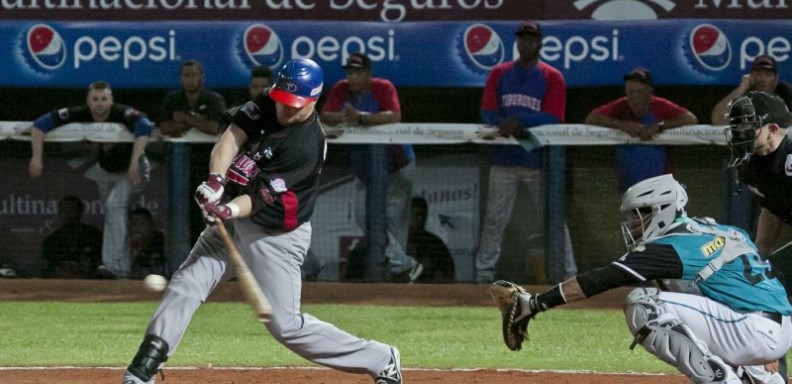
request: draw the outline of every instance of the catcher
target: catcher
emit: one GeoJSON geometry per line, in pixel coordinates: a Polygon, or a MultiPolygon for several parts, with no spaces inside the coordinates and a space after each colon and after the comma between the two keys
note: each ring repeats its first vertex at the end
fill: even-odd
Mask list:
{"type": "Polygon", "coordinates": [[[508,349],[519,351],[528,335],[528,324],[538,313],[566,303],[584,299],[613,288],[663,279],[693,280],[703,295],[661,291],[656,288],[643,287],[635,289],[628,294],[624,308],[627,325],[634,338],[631,348],[640,343],[645,350],[678,369],[695,383],[741,384],[735,366],[759,366],[777,360],[786,353],[792,342],[792,327],[789,316],[792,312],[783,287],[773,274],[770,264],[759,256],[755,246],[744,231],[735,227],[717,224],[711,218],[688,218],[685,209],[688,199],[685,190],[669,173],[639,182],[624,192],[621,210],[623,216],[622,229],[628,251],[624,256],[605,266],[578,275],[540,294],[532,294],[511,282],[497,281],[491,287],[491,293],[503,316],[503,336],[508,349]]]}

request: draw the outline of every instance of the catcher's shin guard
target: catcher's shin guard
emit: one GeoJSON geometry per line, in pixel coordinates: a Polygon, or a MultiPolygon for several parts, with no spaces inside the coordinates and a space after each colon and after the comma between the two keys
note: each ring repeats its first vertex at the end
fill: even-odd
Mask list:
{"type": "Polygon", "coordinates": [[[150,334],[145,336],[141,344],[137,353],[133,359],[132,363],[128,366],[127,370],[144,382],[149,382],[159,369],[162,364],[167,361],[167,353],[169,349],[169,345],[166,341],[155,335],[150,334]]]}
{"type": "Polygon", "coordinates": [[[729,379],[740,381],[736,378],[736,374],[728,375],[730,368],[718,357],[710,354],[705,345],[697,340],[688,327],[683,324],[673,315],[657,305],[658,290],[654,288],[637,288],[628,295],[625,310],[625,314],[628,327],[635,338],[630,348],[633,349],[637,344],[641,344],[646,351],[656,356],[663,361],[675,367],[682,373],[689,377],[694,383],[730,383],[729,379]]]}

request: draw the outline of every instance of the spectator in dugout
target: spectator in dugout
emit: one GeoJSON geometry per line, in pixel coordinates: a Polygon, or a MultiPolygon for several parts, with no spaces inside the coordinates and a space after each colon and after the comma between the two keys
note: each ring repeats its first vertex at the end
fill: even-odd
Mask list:
{"type": "Polygon", "coordinates": [[[764,92],[777,95],[782,99],[787,107],[792,107],[792,85],[785,81],[781,80],[778,70],[776,61],[772,56],[766,55],[760,55],[755,58],[752,64],[750,72],[742,76],[739,85],[716,104],[712,111],[711,118],[713,125],[725,125],[729,124],[727,114],[730,102],[752,91],[759,92],[764,92]]]}
{"type": "MultiPolygon", "coordinates": [[[[216,135],[222,132],[227,124],[223,117],[226,107],[225,99],[218,93],[205,88],[205,73],[203,65],[199,61],[190,59],[183,62],[180,68],[179,78],[180,88],[167,93],[162,102],[157,119],[158,127],[163,134],[173,137],[181,137],[191,130],[211,135],[216,135]]],[[[210,143],[193,143],[189,144],[171,144],[171,152],[175,149],[186,151],[189,159],[189,170],[177,168],[182,164],[172,163],[172,167],[169,172],[171,176],[185,172],[189,172],[189,178],[190,190],[194,189],[205,179],[209,172],[206,160],[210,155],[214,144],[210,143]]],[[[192,241],[196,240],[205,227],[200,210],[194,204],[190,204],[190,230],[192,241]]]]}
{"type": "MultiPolygon", "coordinates": [[[[334,84],[321,111],[321,120],[329,125],[346,124],[364,128],[380,124],[397,123],[401,121],[401,108],[396,88],[389,80],[372,76],[372,60],[364,53],[355,53],[350,55],[343,67],[346,72],[347,77],[334,84]]],[[[415,172],[415,155],[412,145],[406,144],[386,145],[387,166],[386,219],[388,241],[385,250],[391,280],[415,282],[424,269],[423,265],[407,254],[406,250],[410,217],[410,203],[415,172]]],[[[371,174],[371,164],[378,159],[372,159],[372,145],[349,145],[349,150],[352,172],[356,179],[355,219],[360,227],[365,231],[367,198],[371,174]]]]}
{"type": "Polygon", "coordinates": [[[153,126],[146,115],[131,107],[115,103],[110,84],[103,81],[96,81],[89,85],[85,105],[62,108],[47,113],[34,120],[31,132],[32,138],[31,143],[32,155],[28,170],[31,177],[37,178],[42,175],[44,167],[43,159],[44,141],[47,133],[61,126],[71,123],[88,123],[101,122],[121,124],[134,135],[134,143],[98,143],[98,162],[85,172],[86,178],[96,181],[99,195],[104,207],[104,217],[101,272],[119,278],[128,278],[131,272],[131,265],[129,261],[129,242],[127,226],[128,210],[132,203],[141,193],[149,181],[150,163],[145,155],[145,151],[153,126]]]}
{"type": "MultiPolygon", "coordinates": [[[[645,142],[651,141],[666,130],[682,126],[697,124],[698,120],[693,113],[667,99],[655,96],[653,80],[650,71],[642,67],[638,67],[623,76],[625,83],[624,96],[596,108],[585,117],[585,124],[596,125],[616,129],[645,142]]],[[[628,144],[617,146],[616,151],[619,179],[619,188],[623,193],[630,186],[640,181],[667,173],[667,147],[659,145],[628,144]]]]}
{"type": "Polygon", "coordinates": [[[453,283],[455,274],[454,260],[448,247],[440,237],[425,228],[429,217],[429,206],[427,200],[422,197],[413,197],[411,205],[411,218],[409,230],[407,253],[415,257],[426,268],[416,282],[423,283],[453,283]]]}
{"type": "Polygon", "coordinates": [[[102,250],[102,231],[95,227],[83,222],[84,202],[79,198],[71,194],[60,199],[58,203],[58,215],[59,227],[44,238],[42,245],[42,258],[45,263],[43,276],[49,278],[72,279],[88,279],[97,277],[97,268],[102,262],[101,254],[102,250]]]}
{"type": "Polygon", "coordinates": [[[168,264],[165,252],[165,240],[163,232],[155,228],[151,211],[142,207],[136,207],[129,213],[130,221],[129,225],[131,244],[131,253],[133,269],[132,279],[141,279],[150,274],[154,274],[163,276],[169,279],[171,274],[168,264]]]}
{"type": "Polygon", "coordinates": [[[230,124],[232,120],[232,116],[246,103],[254,100],[256,96],[272,86],[272,80],[273,72],[269,67],[263,66],[254,66],[250,71],[250,77],[246,95],[240,98],[227,110],[223,112],[223,117],[226,125],[230,124]]]}

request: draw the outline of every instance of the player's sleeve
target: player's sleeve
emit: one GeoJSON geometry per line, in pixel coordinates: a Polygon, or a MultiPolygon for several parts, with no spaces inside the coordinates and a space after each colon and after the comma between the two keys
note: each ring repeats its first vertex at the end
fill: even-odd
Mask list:
{"type": "Polygon", "coordinates": [[[48,112],[35,119],[33,122],[34,127],[45,133],[49,132],[55,128],[55,121],[52,113],[48,112]]]}
{"type": "Polygon", "coordinates": [[[375,87],[372,91],[374,97],[377,101],[379,105],[380,111],[400,112],[401,110],[400,104],[397,91],[394,85],[389,81],[385,79],[379,79],[375,87]]]}
{"type": "Polygon", "coordinates": [[[645,243],[636,248],[637,250],[630,251],[621,258],[611,264],[635,276],[641,281],[655,280],[660,279],[676,279],[683,278],[684,270],[682,260],[674,247],[670,244],[654,243],[645,243]]]}
{"type": "Polygon", "coordinates": [[[545,74],[547,82],[547,91],[542,104],[542,111],[549,113],[557,118],[559,122],[565,122],[566,94],[566,90],[565,81],[561,73],[548,65],[545,74]]]}
{"type": "Polygon", "coordinates": [[[617,287],[660,279],[675,279],[682,278],[683,272],[683,266],[675,250],[670,245],[649,243],[642,246],[641,251],[631,251],[610,264],[578,275],[577,280],[587,298],[617,287]]]}
{"type": "Polygon", "coordinates": [[[176,109],[176,105],[177,91],[170,91],[165,97],[162,102],[156,121],[160,123],[167,121],[171,121],[173,113],[176,109]]]}
{"type": "Polygon", "coordinates": [[[269,96],[269,92],[262,92],[255,97],[253,101],[248,102],[242,105],[231,118],[231,122],[242,130],[247,136],[247,142],[253,142],[259,141],[264,133],[270,131],[280,128],[277,118],[275,103],[269,96]]]}
{"type": "Polygon", "coordinates": [[[635,276],[611,264],[609,264],[577,275],[576,278],[584,294],[587,298],[609,290],[615,288],[640,282],[635,276]]]}
{"type": "Polygon", "coordinates": [[[135,137],[150,136],[153,129],[153,123],[149,120],[147,116],[143,115],[133,124],[133,132],[135,137]]]}
{"type": "Polygon", "coordinates": [[[150,136],[153,129],[153,124],[145,114],[132,107],[116,104],[115,103],[114,108],[118,108],[123,117],[124,121],[127,126],[132,128],[132,131],[135,137],[150,136]]]}
{"type": "Polygon", "coordinates": [[[218,127],[224,125],[225,121],[222,114],[226,111],[226,106],[225,99],[219,93],[213,92],[209,92],[210,97],[208,97],[207,104],[207,119],[218,123],[218,127]]]}
{"type": "Polygon", "coordinates": [[[496,66],[491,72],[487,78],[480,106],[480,116],[482,123],[497,126],[500,122],[499,114],[498,89],[498,82],[503,72],[503,68],[500,66],[496,66]]]}
{"type": "Polygon", "coordinates": [[[660,120],[673,118],[680,115],[685,114],[690,112],[689,110],[667,99],[663,98],[656,97],[653,107],[655,116],[660,120]]]}
{"type": "Polygon", "coordinates": [[[324,104],[322,108],[322,112],[338,112],[342,110],[348,93],[348,83],[342,80],[337,83],[332,87],[324,104]]]}
{"type": "Polygon", "coordinates": [[[592,110],[592,113],[611,117],[616,118],[620,118],[624,115],[624,111],[626,107],[626,97],[621,97],[621,98],[611,101],[592,110]]]}
{"type": "Polygon", "coordinates": [[[73,122],[87,121],[93,121],[87,106],[77,106],[75,107],[71,107],[58,109],[41,116],[35,120],[33,125],[40,130],[45,133],[63,125],[73,122]]]}

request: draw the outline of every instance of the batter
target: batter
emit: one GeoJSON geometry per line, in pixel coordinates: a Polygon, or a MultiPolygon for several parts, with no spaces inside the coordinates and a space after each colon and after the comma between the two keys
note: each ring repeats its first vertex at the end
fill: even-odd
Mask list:
{"type": "Polygon", "coordinates": [[[272,306],[272,320],[265,325],[274,338],[294,352],[312,362],[350,373],[370,374],[376,384],[402,384],[399,353],[396,348],[376,341],[363,340],[305,313],[300,313],[301,270],[311,239],[310,219],[316,198],[319,177],[326,152],[325,136],[314,106],[322,91],[323,77],[321,68],[310,59],[291,59],[282,68],[273,87],[242,107],[233,117],[232,122],[212,151],[209,179],[196,190],[196,199],[209,226],[201,235],[184,263],[174,275],[146,331],[142,344],[123,376],[122,384],[153,384],[155,374],[175,351],[195,311],[219,283],[233,277],[226,249],[215,226],[221,218],[233,236],[235,244],[272,306]]]}

